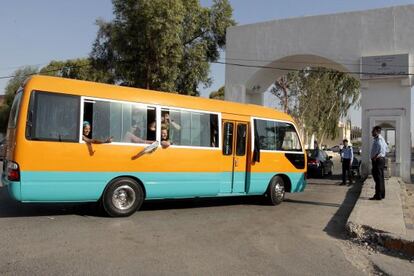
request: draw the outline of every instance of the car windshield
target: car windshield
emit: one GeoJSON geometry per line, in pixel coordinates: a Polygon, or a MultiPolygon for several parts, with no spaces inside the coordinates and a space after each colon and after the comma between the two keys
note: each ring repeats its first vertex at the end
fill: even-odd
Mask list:
{"type": "Polygon", "coordinates": [[[327,158],[328,158],[326,153],[322,150],[318,149],[314,149],[312,150],[308,150],[308,158],[311,159],[315,159],[319,161],[325,162],[327,158]]]}
{"type": "Polygon", "coordinates": [[[312,149],[314,150],[307,150],[308,157],[316,159],[318,156],[319,150],[312,149]]]}

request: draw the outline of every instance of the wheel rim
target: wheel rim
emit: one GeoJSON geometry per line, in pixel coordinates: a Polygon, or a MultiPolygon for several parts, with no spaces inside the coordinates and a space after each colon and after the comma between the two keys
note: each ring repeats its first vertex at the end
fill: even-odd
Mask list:
{"type": "Polygon", "coordinates": [[[274,186],[274,192],[275,198],[279,201],[283,200],[285,192],[284,185],[281,185],[283,184],[277,182],[274,186]]]}
{"type": "Polygon", "coordinates": [[[125,185],[118,187],[113,193],[112,198],[112,202],[113,204],[117,209],[124,210],[128,209],[132,207],[136,200],[136,196],[135,192],[131,187],[127,185],[125,185]]]}

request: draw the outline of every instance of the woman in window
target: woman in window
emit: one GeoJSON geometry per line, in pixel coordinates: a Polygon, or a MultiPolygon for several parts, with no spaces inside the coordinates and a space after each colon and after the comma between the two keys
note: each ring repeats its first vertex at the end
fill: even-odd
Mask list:
{"type": "Polygon", "coordinates": [[[171,143],[168,136],[168,128],[165,126],[164,125],[161,129],[161,146],[164,148],[170,147],[171,143]]]}
{"type": "Polygon", "coordinates": [[[110,143],[112,142],[112,137],[108,137],[107,139],[103,141],[96,139],[94,139],[90,137],[91,133],[91,125],[88,121],[84,121],[83,124],[83,132],[82,139],[87,143],[91,144],[91,143],[95,144],[110,143]]]}

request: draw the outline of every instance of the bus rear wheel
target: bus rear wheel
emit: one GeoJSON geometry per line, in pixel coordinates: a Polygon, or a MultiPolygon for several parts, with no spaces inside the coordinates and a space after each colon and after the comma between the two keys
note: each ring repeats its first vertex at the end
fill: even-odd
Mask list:
{"type": "Polygon", "coordinates": [[[104,192],[102,200],[102,204],[104,209],[109,216],[114,217],[125,217],[129,216],[138,210],[141,206],[144,200],[144,195],[142,187],[138,183],[132,179],[124,177],[113,180],[109,183],[104,192]]]}
{"type": "Polygon", "coordinates": [[[276,177],[273,177],[270,183],[268,188],[267,195],[268,201],[270,205],[278,205],[284,200],[285,192],[285,184],[283,178],[279,176],[274,176],[276,177]]]}

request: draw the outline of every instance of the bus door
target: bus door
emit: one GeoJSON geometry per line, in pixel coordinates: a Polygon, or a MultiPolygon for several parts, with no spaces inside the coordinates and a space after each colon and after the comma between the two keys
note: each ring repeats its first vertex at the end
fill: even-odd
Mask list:
{"type": "Polygon", "coordinates": [[[244,122],[232,121],[223,121],[223,156],[226,160],[225,163],[227,168],[226,171],[230,171],[231,173],[227,175],[227,179],[223,182],[225,183],[221,192],[234,193],[242,193],[246,192],[246,181],[247,161],[248,123],[244,122]]]}

